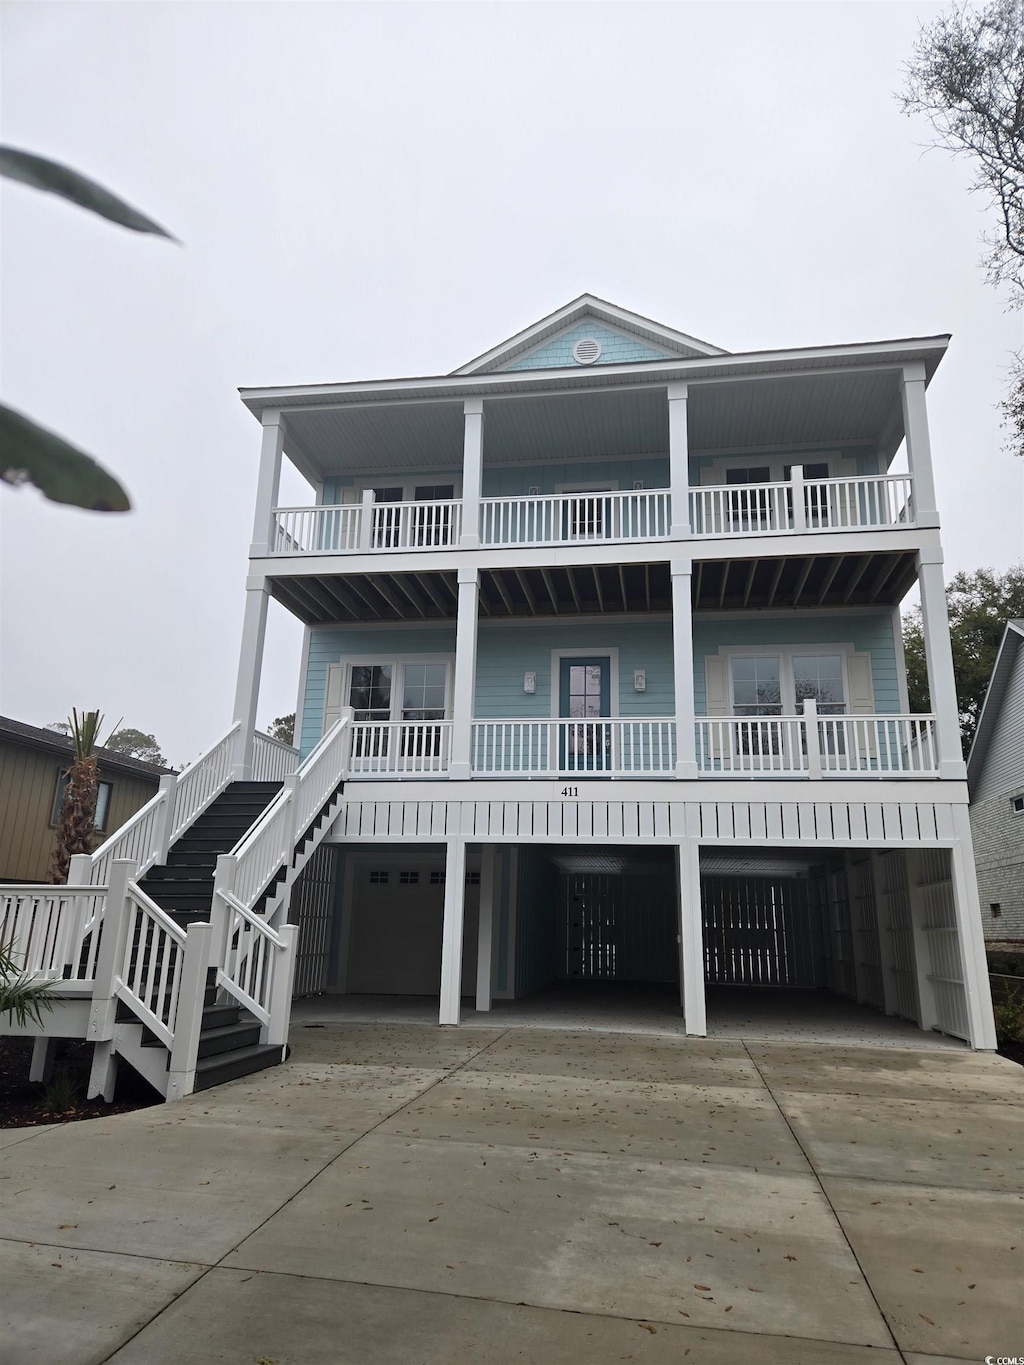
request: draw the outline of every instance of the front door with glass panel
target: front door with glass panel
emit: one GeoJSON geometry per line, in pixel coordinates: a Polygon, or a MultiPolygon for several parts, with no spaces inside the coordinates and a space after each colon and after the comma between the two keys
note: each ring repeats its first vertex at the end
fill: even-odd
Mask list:
{"type": "Polygon", "coordinates": [[[612,766],[612,727],[601,720],[610,716],[610,659],[606,656],[591,657],[563,658],[560,665],[560,715],[568,721],[560,726],[560,767],[564,772],[607,772],[612,766]]]}
{"type": "Polygon", "coordinates": [[[560,494],[563,498],[562,533],[563,539],[573,541],[603,539],[613,534],[610,500],[604,495],[611,490],[607,488],[563,488],[560,494]]]}

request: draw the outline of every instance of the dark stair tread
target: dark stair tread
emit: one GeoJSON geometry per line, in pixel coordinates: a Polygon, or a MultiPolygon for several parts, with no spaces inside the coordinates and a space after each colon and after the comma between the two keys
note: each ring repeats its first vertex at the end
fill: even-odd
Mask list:
{"type": "Polygon", "coordinates": [[[283,1059],[283,1049],[281,1045],[258,1044],[227,1054],[219,1054],[201,1059],[197,1064],[195,1079],[195,1090],[199,1091],[279,1064],[283,1059]]]}
{"type": "MultiPolygon", "coordinates": [[[[204,1004],[202,1019],[202,1032],[240,1022],[242,1010],[240,1005],[218,1005],[214,1003],[204,1004]]],[[[216,995],[216,986],[206,988],[216,995]]]]}
{"type": "Polygon", "coordinates": [[[237,1052],[259,1043],[260,1024],[251,1018],[247,1020],[211,1028],[203,1027],[199,1037],[198,1055],[200,1059],[237,1052]]]}

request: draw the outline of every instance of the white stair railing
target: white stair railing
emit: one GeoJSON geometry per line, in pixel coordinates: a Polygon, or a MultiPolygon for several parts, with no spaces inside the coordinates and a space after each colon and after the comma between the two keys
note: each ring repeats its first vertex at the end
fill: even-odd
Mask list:
{"type": "Polygon", "coordinates": [[[252,781],[282,781],[287,776],[295,771],[298,765],[298,749],[258,730],[254,735],[252,781]]]}

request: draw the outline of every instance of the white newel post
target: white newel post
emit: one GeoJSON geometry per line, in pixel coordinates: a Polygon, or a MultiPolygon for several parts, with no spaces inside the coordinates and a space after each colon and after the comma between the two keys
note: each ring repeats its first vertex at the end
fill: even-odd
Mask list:
{"type": "Polygon", "coordinates": [[[494,845],[484,845],[482,852],[479,905],[476,999],[476,1010],[486,1012],[492,1009],[492,992],[494,933],[494,902],[496,849],[494,845]]]}
{"type": "Polygon", "coordinates": [[[461,976],[464,918],[466,853],[466,842],[459,837],[446,842],[446,873],[444,899],[439,1021],[440,1025],[456,1025],[460,1022],[461,976]]]}
{"type": "Polygon", "coordinates": [[[454,671],[452,747],[449,778],[459,780],[468,780],[471,776],[472,727],[475,703],[475,683],[478,623],[479,572],[473,568],[459,568],[455,667],[454,671]]]}
{"type": "Polygon", "coordinates": [[[279,951],[275,950],[273,986],[273,994],[270,1004],[270,1018],[267,1030],[267,1044],[284,1047],[287,1043],[290,1017],[290,1009],[296,968],[299,930],[296,925],[284,925],[277,931],[285,946],[279,951]]]}
{"type": "Polygon", "coordinates": [[[822,760],[816,698],[803,700],[803,725],[806,753],[807,773],[808,779],[817,780],[822,779],[822,760]]]}
{"type": "Polygon", "coordinates": [[[921,603],[922,623],[931,711],[934,715],[940,778],[966,781],[966,766],[963,759],[955,678],[953,667],[945,586],[942,565],[942,552],[938,549],[922,549],[917,556],[918,577],[921,603]]]}
{"type": "Polygon", "coordinates": [[[360,551],[367,552],[373,548],[374,536],[375,496],[373,488],[366,488],[362,493],[358,541],[358,547],[360,551]]]}
{"type": "Polygon", "coordinates": [[[480,507],[482,483],[484,412],[482,399],[466,399],[464,403],[464,453],[462,499],[462,529],[460,544],[462,548],[475,548],[479,547],[480,507]]]}
{"type": "Polygon", "coordinates": [[[805,532],[807,527],[804,473],[802,466],[792,465],[790,475],[792,506],[792,530],[797,533],[805,532]]]}
{"type": "Polygon", "coordinates": [[[671,525],[671,539],[687,539],[691,534],[689,500],[688,433],[687,420],[687,383],[675,381],[668,384],[667,389],[668,400],[671,525]]]}
{"type": "Polygon", "coordinates": [[[691,585],[692,577],[692,560],[671,561],[673,662],[674,678],[674,704],[676,739],[676,778],[689,779],[697,777],[695,729],[694,676],[691,585]]]}
{"type": "Polygon", "coordinates": [[[178,1005],[174,1022],[174,1033],[169,1062],[167,1100],[180,1099],[193,1091],[202,1022],[213,929],[210,923],[193,923],[187,930],[179,988],[178,1005]]]}
{"type": "Polygon", "coordinates": [[[103,928],[97,962],[87,1035],[87,1040],[95,1044],[87,1095],[91,1099],[101,1095],[108,1101],[112,1099],[116,1077],[117,1058],[112,1048],[117,1004],[116,988],[124,960],[129,920],[128,884],[135,872],[135,864],[132,860],[118,859],[111,863],[103,920],[103,928]]]}
{"type": "Polygon", "coordinates": [[[687,1035],[707,1036],[702,905],[700,881],[699,847],[695,840],[685,839],[678,845],[679,899],[679,951],[682,1004],[685,1031],[687,1035]]]}
{"type": "Polygon", "coordinates": [[[233,720],[240,723],[232,769],[232,780],[247,780],[251,777],[253,758],[254,738],[262,668],[269,596],[266,579],[260,576],[247,579],[246,598],[236,689],[233,720]]]}
{"type": "Polygon", "coordinates": [[[230,853],[217,856],[210,920],[211,930],[209,966],[215,969],[223,968],[226,962],[235,913],[218,892],[233,894],[238,860],[230,853]]]}
{"type": "Polygon", "coordinates": [[[159,790],[162,800],[156,819],[153,844],[155,852],[154,863],[160,865],[166,863],[173,831],[174,813],[178,778],[174,773],[160,778],[159,790]]]}
{"type": "Polygon", "coordinates": [[[925,396],[925,371],[923,363],[917,362],[902,368],[901,395],[908,466],[912,481],[912,502],[915,523],[919,527],[935,527],[939,525],[925,396]]]}
{"type": "Polygon", "coordinates": [[[274,512],[278,502],[283,450],[284,431],[280,410],[268,409],[263,414],[263,431],[250,558],[262,558],[271,553],[275,546],[274,512]]]}

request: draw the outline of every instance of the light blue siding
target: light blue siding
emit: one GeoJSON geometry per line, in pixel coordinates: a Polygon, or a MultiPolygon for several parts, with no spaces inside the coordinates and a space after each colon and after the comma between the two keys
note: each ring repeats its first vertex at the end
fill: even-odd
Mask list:
{"type": "Polygon", "coordinates": [[[869,446],[836,448],[823,444],[820,449],[810,452],[803,450],[760,452],[755,448],[740,452],[732,452],[727,458],[708,455],[690,455],[688,476],[691,487],[701,486],[703,471],[719,462],[731,464],[741,455],[746,464],[796,464],[815,455],[826,455],[836,459],[853,459],[856,463],[856,474],[865,478],[885,471],[880,469],[878,454],[874,447],[869,446]]]}
{"type": "Polygon", "coordinates": [[[492,468],[485,466],[483,473],[483,497],[526,497],[531,487],[539,488],[541,495],[552,495],[560,485],[606,482],[619,491],[632,491],[634,481],[641,480],[645,489],[669,487],[669,463],[666,455],[618,461],[532,465],[492,468]]]}
{"type": "Polygon", "coordinates": [[[808,646],[851,642],[857,652],[871,653],[875,710],[880,713],[899,713],[900,707],[891,612],[877,615],[841,614],[826,616],[730,620],[725,619],[705,620],[695,618],[693,631],[695,712],[706,715],[705,655],[717,653],[720,647],[765,646],[808,646]]]}
{"type": "Polygon", "coordinates": [[[542,369],[571,366],[579,368],[579,362],[573,358],[572,349],[576,342],[585,338],[596,338],[600,343],[603,351],[596,364],[628,363],[672,358],[673,353],[654,346],[639,336],[630,336],[607,327],[591,319],[578,323],[552,338],[542,346],[501,367],[503,371],[542,369]]]}

